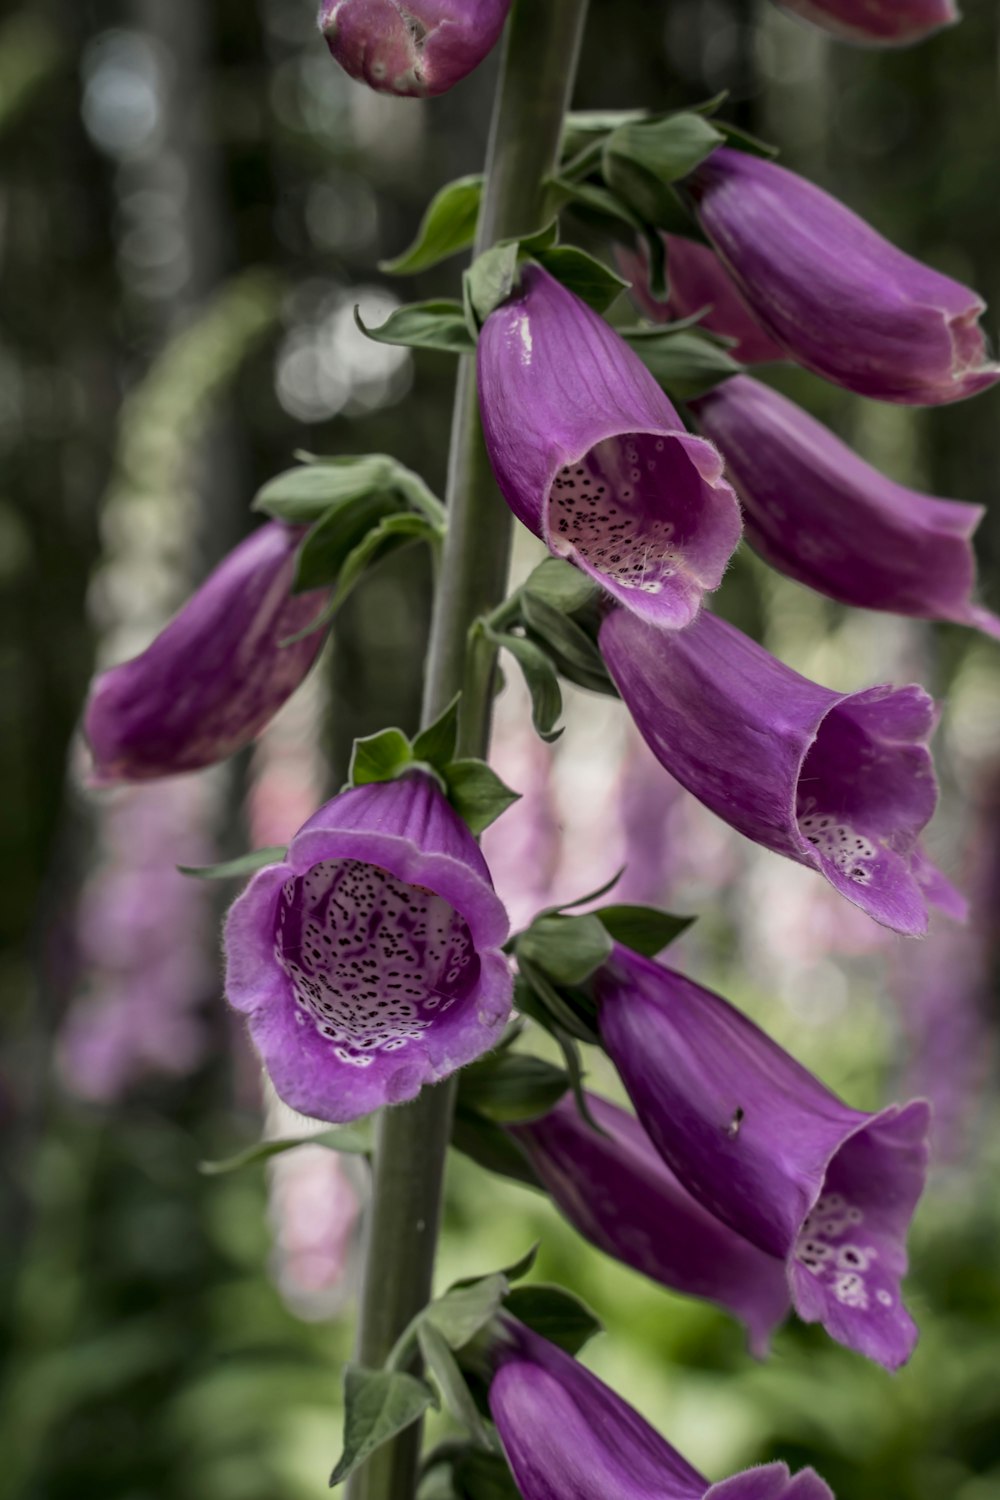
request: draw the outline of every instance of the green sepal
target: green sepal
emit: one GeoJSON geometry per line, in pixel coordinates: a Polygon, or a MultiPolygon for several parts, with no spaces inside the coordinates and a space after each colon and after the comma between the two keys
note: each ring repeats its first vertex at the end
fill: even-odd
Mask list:
{"type": "Polygon", "coordinates": [[[451,1143],[454,1149],[487,1170],[530,1188],[544,1191],[543,1186],[520,1145],[497,1123],[462,1105],[460,1097],[453,1121],[451,1143]]]}
{"type": "Polygon", "coordinates": [[[515,288],[521,248],[516,240],[498,243],[476,259],[463,276],[463,301],[475,327],[481,327],[492,312],[506,301],[515,288]]]}
{"type": "Polygon", "coordinates": [[[646,957],[654,957],[683,934],[696,919],[690,916],[678,916],[659,909],[642,905],[618,904],[600,909],[593,914],[614,941],[646,957]]]}
{"type": "Polygon", "coordinates": [[[529,591],[524,594],[521,603],[522,618],[532,637],[544,645],[562,674],[580,685],[611,696],[617,696],[617,691],[607,671],[597,646],[578,623],[539,595],[529,591]]]}
{"type": "Polygon", "coordinates": [[[456,694],[439,718],[417,735],[413,742],[413,753],[414,759],[442,768],[454,759],[457,742],[461,694],[456,694]]]}
{"type": "Polygon", "coordinates": [[[388,489],[371,491],[335,503],[315,525],[299,546],[292,592],[301,593],[329,585],[338,579],[347,560],[366,537],[383,519],[400,512],[399,499],[388,489]]]}
{"type": "Polygon", "coordinates": [[[692,331],[641,327],[618,330],[667,394],[678,400],[694,399],[712,389],[725,380],[744,371],[744,367],[731,356],[723,345],[714,339],[692,331]]]}
{"type": "Polygon", "coordinates": [[[206,880],[240,879],[268,866],[282,861],[287,853],[287,846],[273,846],[259,849],[222,863],[202,867],[176,866],[178,872],[188,877],[206,880]]]}
{"type": "Polygon", "coordinates": [[[450,762],[443,771],[450,803],[463,819],[474,835],[478,836],[520,798],[520,794],[509,789],[484,761],[469,758],[450,762]]]}
{"type": "Polygon", "coordinates": [[[425,212],[413,242],[398,256],[379,262],[379,267],[384,273],[394,275],[412,275],[427,269],[471,246],[475,239],[484,183],[483,175],[470,175],[453,180],[435,194],[425,212]]]}
{"type": "MultiPolygon", "coordinates": [[[[518,1010],[536,1020],[559,1041],[565,1056],[566,1049],[562,1045],[562,1037],[587,1043],[599,1043],[600,1039],[596,1029],[593,1005],[582,992],[568,993],[553,983],[545,972],[531,963],[530,958],[519,956],[520,972],[515,982],[514,1003],[518,1010]]],[[[572,1085],[576,1079],[576,1059],[567,1058],[566,1065],[572,1085]]]]}
{"type": "Polygon", "coordinates": [[[339,1127],[308,1135],[263,1141],[231,1157],[219,1160],[207,1160],[199,1163],[198,1170],[204,1175],[211,1176],[224,1175],[267,1160],[303,1146],[317,1146],[347,1154],[370,1155],[373,1149],[373,1131],[369,1122],[363,1121],[350,1126],[339,1127]]]}
{"type": "Polygon", "coordinates": [[[567,1072],[529,1054],[510,1051],[488,1057],[463,1069],[458,1076],[458,1102],[460,1106],[500,1124],[520,1122],[541,1117],[554,1108],[570,1087],[570,1078],[567,1072]]]}
{"type": "Polygon", "coordinates": [[[580,1299],[562,1287],[540,1283],[514,1288],[507,1299],[506,1310],[521,1322],[568,1353],[575,1356],[591,1338],[603,1331],[603,1325],[590,1308],[580,1299]]]}
{"type": "Polygon", "coordinates": [[[384,323],[376,327],[369,327],[363,321],[357,307],[354,311],[355,322],[363,334],[379,343],[458,354],[473,353],[476,345],[468,324],[463,304],[456,299],[437,299],[403,306],[393,311],[384,323]]]}
{"type": "Polygon", "coordinates": [[[498,1455],[483,1452],[469,1451],[456,1460],[453,1468],[452,1477],[454,1487],[453,1494],[460,1500],[520,1500],[521,1493],[517,1487],[505,1459],[498,1455]]]}
{"type": "Polygon", "coordinates": [[[598,313],[604,313],[623,291],[627,289],[629,283],[596,258],[575,246],[554,245],[534,252],[533,259],[549,272],[558,281],[598,313]]]}
{"type": "Polygon", "coordinates": [[[396,463],[391,457],[381,454],[349,455],[327,458],[303,454],[303,463],[298,467],[285,471],[259,489],[251,508],[290,523],[310,523],[321,519],[334,507],[354,501],[374,493],[388,496],[393,488],[396,463]]]}
{"type": "Polygon", "coordinates": [[[417,1326],[417,1340],[427,1370],[435,1381],[447,1410],[481,1448],[489,1450],[495,1442],[477,1408],[464,1376],[447,1341],[431,1321],[425,1320],[417,1326]]]}
{"type": "Polygon", "coordinates": [[[442,541],[442,531],[424,516],[411,511],[398,511],[385,517],[369,530],[346,556],[336,576],[336,586],[329,602],[316,620],[281,644],[289,644],[327,625],[336,614],[368,569],[395,551],[417,542],[425,542],[435,547],[442,541]]]}
{"type": "Polygon", "coordinates": [[[557,985],[575,986],[584,983],[608,958],[612,950],[612,939],[598,915],[566,916],[553,914],[538,917],[517,940],[515,952],[520,966],[526,961],[534,968],[540,969],[557,985]]]}
{"type": "Polygon", "coordinates": [[[484,625],[486,636],[497,648],[506,650],[518,663],[531,698],[533,728],[545,742],[555,742],[564,731],[555,727],[562,713],[563,701],[557,672],[550,658],[543,649],[525,637],[496,631],[484,625]]]}
{"type": "Polygon", "coordinates": [[[392,781],[414,763],[413,749],[407,736],[398,728],[389,728],[372,735],[354,741],[349,770],[349,784],[355,786],[392,781]]]}
{"type": "Polygon", "coordinates": [[[428,1408],[438,1406],[436,1395],[425,1382],[398,1370],[371,1370],[358,1366],[348,1366],[345,1373],[344,1394],[345,1410],[343,1452],[330,1478],[331,1489],[343,1482],[377,1449],[420,1419],[428,1408]]]}
{"type": "Polygon", "coordinates": [[[725,140],[723,134],[701,114],[687,112],[643,121],[633,121],[622,124],[608,136],[603,147],[602,168],[605,183],[647,223],[658,228],[673,228],[676,221],[676,201],[669,185],[686,177],[725,140]]]}
{"type": "Polygon", "coordinates": [[[600,592],[598,584],[567,561],[550,556],[536,566],[522,586],[522,593],[528,593],[564,613],[571,614],[589,604],[600,592]]]}
{"type": "Polygon", "coordinates": [[[728,144],[747,153],[772,160],[781,154],[779,148],[763,140],[740,127],[726,121],[719,120],[715,121],[717,128],[725,137],[728,144]]]}

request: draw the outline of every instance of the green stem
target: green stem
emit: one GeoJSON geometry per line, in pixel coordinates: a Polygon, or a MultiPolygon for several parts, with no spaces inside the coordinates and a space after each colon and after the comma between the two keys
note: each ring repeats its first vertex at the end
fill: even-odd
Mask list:
{"type": "MultiPolygon", "coordinates": [[[[366,1268],[358,1346],[360,1364],[381,1367],[404,1329],[429,1299],[440,1216],[444,1169],[453,1115],[454,1085],[450,1081],[424,1091],[413,1103],[383,1112],[378,1129],[366,1268]]],[[[554,169],[564,117],[572,90],[588,0],[515,0],[507,30],[488,153],[485,190],[475,250],[478,254],[500,239],[532,232],[543,226],[546,176],[554,169]]],[[[473,359],[463,358],[459,370],[449,458],[448,499],[449,528],[436,592],[424,700],[423,723],[432,723],[464,683],[468,631],[475,618],[494,609],[506,593],[513,521],[494,484],[480,429],[473,359]]],[[[348,1500],[414,1500],[421,1431],[416,1426],[379,1450],[349,1483],[348,1500]]],[[[491,672],[477,672],[472,701],[463,700],[459,754],[485,755],[490,733],[491,672]]]]}

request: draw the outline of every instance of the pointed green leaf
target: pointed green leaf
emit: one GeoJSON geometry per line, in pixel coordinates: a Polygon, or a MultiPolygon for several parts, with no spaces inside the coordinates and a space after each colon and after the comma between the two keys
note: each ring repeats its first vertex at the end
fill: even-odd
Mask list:
{"type": "Polygon", "coordinates": [[[373,735],[355,740],[352,753],[349,772],[349,783],[354,786],[391,781],[403,770],[413,763],[413,751],[407,736],[398,728],[390,728],[373,735]]]}
{"type": "MultiPolygon", "coordinates": [[[[299,548],[293,589],[297,594],[330,584],[336,580],[350,555],[382,518],[400,511],[400,501],[391,489],[371,491],[337,502],[310,531],[299,548]]],[[[326,472],[314,469],[303,472],[326,472]]]]}
{"type": "Polygon", "coordinates": [[[363,1121],[349,1127],[340,1127],[304,1136],[263,1141],[229,1158],[199,1163],[199,1171],[206,1176],[223,1175],[272,1158],[303,1146],[311,1145],[349,1154],[368,1155],[373,1150],[373,1133],[367,1123],[363,1121]]]}
{"type": "Polygon", "coordinates": [[[577,247],[557,245],[550,248],[534,251],[534,259],[567,288],[597,312],[603,313],[630,284],[601,262],[577,247]]]}
{"type": "Polygon", "coordinates": [[[522,612],[525,623],[532,631],[576,669],[599,679],[607,677],[606,669],[597,647],[580,626],[561,611],[533,592],[525,592],[522,601],[522,612]]]}
{"type": "Polygon", "coordinates": [[[599,592],[599,586],[579,569],[561,558],[549,557],[535,567],[523,586],[523,592],[527,592],[563,613],[572,613],[590,603],[599,592]]]}
{"type": "Polygon", "coordinates": [[[693,924],[694,917],[678,916],[655,908],[639,905],[622,904],[606,907],[594,913],[611,938],[634,951],[652,958],[674,941],[693,924]]]}
{"type": "Polygon", "coordinates": [[[534,966],[542,969],[556,984],[573,986],[583,983],[611,955],[612,939],[599,918],[594,915],[575,916],[547,915],[537,919],[518,939],[516,949],[519,960],[526,959],[534,966]]]}
{"type": "Polygon", "coordinates": [[[565,1071],[529,1054],[508,1052],[483,1060],[463,1069],[459,1075],[458,1097],[463,1106],[500,1123],[511,1123],[538,1118],[551,1110],[570,1088],[570,1077],[565,1071]]]}
{"type": "Polygon", "coordinates": [[[735,125],[723,120],[715,120],[716,128],[722,133],[729,144],[748,153],[765,158],[774,158],[780,155],[779,148],[763,140],[735,125]]]}
{"type": "Polygon", "coordinates": [[[439,299],[403,306],[393,311],[384,323],[376,327],[369,327],[363,321],[357,308],[354,313],[356,324],[367,337],[379,343],[427,349],[456,354],[474,353],[476,345],[468,327],[462,302],[452,299],[439,299]]]}
{"type": "Polygon", "coordinates": [[[379,263],[381,271],[393,275],[411,275],[427,269],[471,246],[475,238],[484,181],[482,175],[469,175],[450,182],[435,195],[428,206],[412,244],[398,256],[379,263]]]}
{"type": "Polygon", "coordinates": [[[256,495],[252,508],[293,523],[308,523],[322,518],[333,507],[374,493],[387,495],[391,489],[394,460],[384,454],[342,456],[335,459],[311,459],[301,467],[289,470],[268,482],[256,495]]]}
{"type": "MultiPolygon", "coordinates": [[[[515,984],[514,1001],[519,1010],[535,1019],[561,1043],[561,1034],[588,1043],[599,1041],[589,1013],[578,1011],[570,1001],[550,980],[544,971],[531,964],[530,960],[519,953],[520,973],[515,984]]],[[[569,1058],[566,1064],[572,1085],[576,1077],[578,1059],[569,1058]]]]}
{"type": "Polygon", "coordinates": [[[368,1370],[358,1366],[348,1366],[345,1376],[345,1414],[343,1452],[330,1478],[330,1487],[343,1483],[377,1449],[421,1418],[429,1407],[436,1405],[434,1393],[424,1382],[399,1371],[368,1370]]]}
{"type": "Polygon", "coordinates": [[[496,646],[509,652],[519,664],[531,697],[533,726],[540,737],[548,743],[558,739],[562,731],[554,728],[562,712],[562,697],[557,673],[550,659],[542,649],[527,638],[499,632],[485,627],[487,636],[496,646]]]}
{"type": "Polygon", "coordinates": [[[562,1287],[543,1284],[533,1284],[512,1289],[505,1306],[509,1313],[548,1340],[572,1355],[576,1355],[592,1337],[603,1331],[603,1325],[589,1307],[580,1299],[562,1287]]]}
{"type": "Polygon", "coordinates": [[[648,223],[660,227],[672,227],[676,217],[675,198],[669,185],[687,176],[724,140],[723,135],[700,114],[683,113],[655,120],[631,122],[621,125],[605,141],[603,159],[603,173],[606,184],[648,223]]]}
{"type": "Polygon", "coordinates": [[[207,880],[218,880],[242,878],[270,865],[280,862],[285,858],[288,849],[284,846],[273,846],[256,850],[228,861],[213,865],[201,867],[176,866],[179,873],[189,877],[207,880]]]}
{"type": "Polygon", "coordinates": [[[445,1405],[457,1422],[468,1431],[475,1442],[482,1448],[489,1449],[492,1445],[492,1440],[450,1346],[431,1320],[423,1320],[418,1327],[417,1336],[420,1349],[427,1368],[437,1384],[445,1405]]]}
{"type": "Polygon", "coordinates": [[[467,824],[473,834],[478,836],[522,795],[509,789],[485,762],[475,759],[464,759],[448,763],[443,772],[451,804],[467,824]]]}
{"type": "Polygon", "coordinates": [[[501,1272],[489,1274],[474,1281],[467,1281],[450,1289],[441,1297],[429,1303],[420,1318],[421,1323],[430,1323],[451,1348],[459,1349],[469,1342],[481,1328],[493,1318],[500,1309],[509,1289],[507,1277],[501,1272]]]}
{"type": "Polygon", "coordinates": [[[501,242],[478,257],[465,274],[464,281],[467,302],[478,325],[482,326],[490,314],[510,296],[516,283],[520,247],[517,241],[501,242]]]}
{"type": "Polygon", "coordinates": [[[461,694],[457,694],[437,720],[418,734],[413,743],[413,754],[415,759],[442,769],[454,758],[457,740],[461,694]]]}
{"type": "Polygon", "coordinates": [[[679,400],[695,399],[744,369],[721,345],[714,340],[694,331],[638,328],[619,330],[653,376],[669,395],[679,400]]]}

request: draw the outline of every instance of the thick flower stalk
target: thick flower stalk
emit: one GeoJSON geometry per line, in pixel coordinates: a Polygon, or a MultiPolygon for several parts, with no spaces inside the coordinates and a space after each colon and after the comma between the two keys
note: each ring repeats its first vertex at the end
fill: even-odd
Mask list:
{"type": "Polygon", "coordinates": [[[777,0],[781,8],[812,23],[824,31],[840,39],[864,45],[893,47],[909,45],[923,40],[960,19],[954,0],[777,0]]]}
{"type": "Polygon", "coordinates": [[[628,608],[658,626],[674,629],[690,623],[706,590],[717,588],[741,531],[738,503],[723,477],[721,457],[705,439],[688,434],[666,396],[632,350],[602,318],[539,266],[528,266],[514,295],[486,319],[478,344],[479,398],[486,444],[498,484],[515,515],[557,555],[568,558],[628,608]]]}
{"type": "Polygon", "coordinates": [[[705,611],[689,629],[667,635],[618,609],[601,624],[600,644],[604,659],[642,735],[663,766],[720,818],[759,844],[820,872],[840,893],[880,923],[906,935],[922,935],[927,926],[927,898],[961,916],[962,900],[924,857],[917,841],[936,808],[937,786],[928,744],[937,716],[933,701],[920,686],[879,686],[853,693],[837,693],[800,676],[734,627],[705,611]]]}
{"type": "Polygon", "coordinates": [[[805,1322],[819,1321],[835,1339],[893,1370],[906,1361],[915,1345],[916,1328],[902,1303],[899,1285],[907,1267],[906,1234],[927,1175],[930,1108],[923,1100],[891,1106],[873,1115],[849,1108],[728,1002],[657,963],[618,946],[594,980],[600,1033],[653,1143],[690,1193],[735,1231],[786,1265],[794,1307],[805,1322]]]}
{"type": "Polygon", "coordinates": [[[866,463],[830,431],[776,391],[746,376],[725,382],[693,405],[699,427],[723,453],[728,473],[743,503],[748,540],[766,561],[781,572],[844,604],[935,620],[958,622],[1000,637],[1000,619],[971,600],[977,570],[970,540],[984,513],[983,507],[930,497],[897,484],[866,463]]]}
{"type": "Polygon", "coordinates": [[[283,644],[317,618],[326,599],[323,591],[292,595],[295,554],[304,532],[275,521],[262,526],[230,553],[142,654],[97,676],[85,711],[84,730],[94,758],[92,784],[100,787],[147,780],[197,770],[225,759],[252,742],[306,677],[321,648],[324,634],[316,631],[289,645],[283,644]]]}
{"type": "Polygon", "coordinates": [[[768,160],[729,148],[718,148],[688,179],[700,222],[760,324],[796,361],[831,381],[866,396],[902,404],[937,405],[969,397],[997,382],[1000,366],[989,361],[979,319],[986,307],[978,294],[901,252],[839,201],[806,180],[768,160]]]}
{"type": "Polygon", "coordinates": [[[332,55],[350,76],[381,92],[410,97],[433,96],[447,91],[479,65],[499,40],[512,0],[405,0],[322,0],[318,23],[332,55]]]}
{"type": "Polygon", "coordinates": [[[231,909],[226,925],[227,997],[248,1018],[250,1034],[281,1099],[303,1114],[339,1123],[415,1097],[423,1085],[442,1079],[493,1046],[510,1013],[512,978],[501,947],[508,933],[507,919],[475,841],[430,777],[417,771],[398,780],[347,790],[320,809],[296,834],[283,861],[259,871],[231,909]]]}
{"type": "Polygon", "coordinates": [[[523,1500],[834,1500],[828,1487],[810,1468],[792,1476],[785,1464],[774,1463],[740,1473],[714,1485],[703,1477],[627,1403],[567,1353],[506,1315],[498,1325],[491,1349],[493,1372],[488,1395],[490,1410],[523,1500]]]}
{"type": "Polygon", "coordinates": [[[729,353],[744,365],[788,360],[788,352],[764,331],[745,303],[732,279],[713,250],[708,246],[681,236],[663,233],[662,237],[667,255],[669,294],[665,301],[656,300],[650,287],[648,256],[643,248],[618,248],[617,257],[621,271],[632,282],[632,295],[642,312],[653,322],[666,323],[687,319],[699,314],[699,326],[736,340],[729,353]]]}
{"type": "Polygon", "coordinates": [[[565,1217],[589,1241],[608,1254],[674,1291],[712,1301],[730,1311],[746,1325],[753,1354],[765,1357],[772,1332],[788,1313],[790,1301],[783,1263],[729,1228],[687,1192],[655,1149],[638,1120],[619,1107],[588,1092],[586,1104],[598,1130],[584,1120],[574,1100],[567,1095],[548,1115],[508,1128],[525,1151],[539,1179],[565,1217]]]}

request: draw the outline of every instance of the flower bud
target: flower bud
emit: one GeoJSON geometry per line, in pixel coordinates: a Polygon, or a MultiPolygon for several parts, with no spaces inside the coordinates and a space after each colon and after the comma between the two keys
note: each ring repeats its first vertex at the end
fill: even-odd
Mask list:
{"type": "Polygon", "coordinates": [[[381,92],[410,97],[420,97],[444,93],[471,73],[494,47],[503,29],[511,0],[408,0],[404,6],[395,0],[323,0],[318,23],[333,57],[350,76],[381,92]]]}

